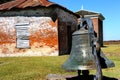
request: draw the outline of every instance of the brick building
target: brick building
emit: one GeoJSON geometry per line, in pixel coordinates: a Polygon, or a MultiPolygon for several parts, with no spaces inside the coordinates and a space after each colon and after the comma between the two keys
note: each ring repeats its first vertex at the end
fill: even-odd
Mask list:
{"type": "Polygon", "coordinates": [[[38,56],[60,55],[64,54],[69,53],[69,52],[71,48],[71,33],[77,29],[77,19],[79,16],[71,11],[59,5],[54,3],[47,0],[14,0],[9,2],[1,4],[0,5],[0,56],[12,56],[16,54],[18,54],[18,56],[25,55],[30,56],[28,55],[38,56]]]}
{"type": "Polygon", "coordinates": [[[95,12],[86,10],[81,10],[77,12],[75,12],[79,15],[83,15],[85,17],[91,17],[92,21],[93,21],[94,29],[97,34],[98,39],[102,47],[103,45],[103,20],[105,19],[103,15],[100,13],[95,12]]]}

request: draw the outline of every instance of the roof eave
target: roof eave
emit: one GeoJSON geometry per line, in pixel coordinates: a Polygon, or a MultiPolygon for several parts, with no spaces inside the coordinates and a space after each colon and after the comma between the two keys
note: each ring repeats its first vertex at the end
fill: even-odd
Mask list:
{"type": "MultiPolygon", "coordinates": [[[[61,7],[59,8],[63,9],[71,14],[76,16],[77,18],[81,18],[79,17],[81,16],[68,9],[58,4],[53,4],[56,6],[61,7]]],[[[51,4],[51,6],[52,6],[52,5],[51,4]]]]}
{"type": "Polygon", "coordinates": [[[90,13],[88,14],[83,15],[86,17],[97,17],[101,20],[105,20],[105,17],[100,13],[91,11],[85,10],[79,10],[81,11],[77,11],[76,14],[82,15],[83,13],[82,12],[84,11],[90,13]]]}
{"type": "Polygon", "coordinates": [[[34,7],[39,6],[37,7],[41,6],[44,7],[57,6],[65,10],[71,14],[74,15],[79,18],[80,16],[77,14],[76,14],[68,9],[62,6],[55,3],[51,2],[47,0],[16,0],[8,2],[7,2],[0,5],[0,11],[5,10],[10,10],[14,8],[22,9],[25,8],[30,7],[34,7]],[[11,4],[12,4],[12,5],[11,6],[11,4]]]}

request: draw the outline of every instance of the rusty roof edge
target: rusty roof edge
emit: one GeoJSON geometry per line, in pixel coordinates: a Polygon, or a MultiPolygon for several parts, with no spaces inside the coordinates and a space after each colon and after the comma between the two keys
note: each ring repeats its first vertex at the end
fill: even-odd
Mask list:
{"type": "MultiPolygon", "coordinates": [[[[16,7],[16,8],[25,8],[25,7],[30,7],[31,6],[32,7],[33,6],[32,4],[30,6],[25,6],[25,5],[22,6],[22,4],[28,4],[26,2],[30,2],[30,0],[13,0],[13,1],[10,1],[2,4],[0,4],[0,10],[8,10],[9,9],[10,10],[11,8],[15,8],[16,7]],[[25,7],[24,6],[25,6],[25,7]]],[[[40,0],[31,0],[32,1],[35,2],[38,1],[41,4],[36,6],[45,6],[48,7],[49,6],[52,5],[52,2],[48,1],[48,0],[46,1],[46,0],[42,0],[40,1],[40,0]]]]}
{"type": "MultiPolygon", "coordinates": [[[[20,8],[18,9],[22,8],[22,7],[19,7],[20,5],[25,4],[23,3],[29,0],[13,0],[15,1],[11,1],[1,4],[0,7],[0,11],[3,10],[8,10],[9,8],[9,10],[13,8],[20,8]],[[18,2],[17,4],[14,3],[18,2]],[[8,6],[6,5],[9,4],[8,6]],[[13,4],[15,5],[10,5],[13,4]],[[19,1],[20,1],[21,2],[19,2],[19,1]]],[[[47,0],[48,1],[42,1],[43,4],[39,5],[36,6],[42,6],[46,7],[53,6],[57,6],[65,10],[71,14],[75,15],[78,19],[80,16],[72,11],[58,4],[51,2],[47,0]]],[[[23,7],[24,9],[25,8],[27,7],[23,7]]],[[[31,7],[33,7],[32,4],[31,7]]],[[[31,6],[26,6],[29,7],[31,6]]],[[[40,3],[40,0],[39,1],[40,3]]]]}
{"type": "Polygon", "coordinates": [[[10,9],[17,6],[18,5],[26,1],[26,0],[20,0],[20,1],[19,0],[10,1],[2,4],[0,4],[0,10],[5,10],[5,9],[8,10],[10,9]],[[14,3],[18,2],[17,4],[14,3]],[[14,5],[11,5],[11,4],[14,4],[14,5]],[[11,5],[11,6],[10,5],[11,5]]]}
{"type": "Polygon", "coordinates": [[[20,4],[17,6],[15,7],[20,8],[24,8],[30,6],[31,3],[31,7],[32,6],[31,2],[32,4],[33,0],[26,0],[25,2],[20,4]]]}
{"type": "Polygon", "coordinates": [[[54,3],[47,0],[39,0],[39,2],[43,4],[47,7],[53,4],[54,4],[54,3]]]}

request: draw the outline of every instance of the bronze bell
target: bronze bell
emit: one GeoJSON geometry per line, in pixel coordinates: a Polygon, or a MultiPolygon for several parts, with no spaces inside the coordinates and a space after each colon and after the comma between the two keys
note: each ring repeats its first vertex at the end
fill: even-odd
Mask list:
{"type": "Polygon", "coordinates": [[[62,67],[67,70],[84,70],[95,69],[96,67],[94,57],[92,53],[92,47],[89,46],[88,35],[88,30],[86,30],[83,28],[77,31],[72,34],[72,47],[69,59],[64,63],[62,67]]]}
{"type": "MultiPolygon", "coordinates": [[[[102,74],[101,68],[106,68],[113,67],[115,66],[113,62],[106,57],[101,50],[100,47],[96,46],[98,45],[97,40],[96,36],[95,38],[93,27],[92,22],[89,18],[87,18],[83,20],[83,23],[84,23],[80,29],[76,31],[72,34],[72,47],[69,58],[68,59],[62,66],[63,69],[72,71],[76,70],[80,71],[78,70],[88,70],[95,69],[97,70],[97,74],[103,75],[102,74]]],[[[95,79],[98,80],[102,80],[100,77],[99,79],[95,79]]]]}

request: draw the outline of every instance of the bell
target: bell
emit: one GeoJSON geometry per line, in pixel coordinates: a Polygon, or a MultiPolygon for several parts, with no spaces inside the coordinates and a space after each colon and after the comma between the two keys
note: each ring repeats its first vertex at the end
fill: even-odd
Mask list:
{"type": "Polygon", "coordinates": [[[89,41],[88,36],[88,30],[86,30],[83,28],[77,31],[72,34],[72,49],[71,50],[69,59],[62,65],[63,69],[68,70],[84,70],[95,69],[96,67],[94,57],[92,51],[92,46],[91,48],[89,43],[88,39],[89,41]]]}
{"type": "MultiPolygon", "coordinates": [[[[88,40],[89,40],[88,37],[88,30],[86,30],[83,28],[77,31],[72,34],[72,47],[69,58],[66,62],[62,65],[63,69],[68,70],[85,70],[96,69],[96,65],[95,65],[96,63],[92,52],[93,52],[88,40]]],[[[108,68],[113,67],[115,66],[113,62],[106,57],[101,50],[98,50],[97,53],[97,55],[100,61],[101,67],[102,68],[108,68]]]]}
{"type": "MultiPolygon", "coordinates": [[[[108,68],[113,67],[115,66],[113,62],[106,57],[101,50],[100,47],[97,46],[97,44],[99,45],[96,40],[97,40],[94,35],[94,32],[92,22],[91,23],[90,19],[86,19],[85,21],[86,21],[85,25],[82,25],[82,26],[79,30],[75,31],[72,35],[72,47],[69,58],[67,60],[62,66],[62,68],[68,71],[75,71],[77,70],[78,72],[82,70],[84,71],[94,69],[97,71],[97,75],[100,76],[101,76],[102,74],[102,70],[100,69],[104,68],[108,68]]],[[[99,79],[94,79],[97,80],[103,80],[101,79],[103,78],[99,77],[99,79]]]]}

